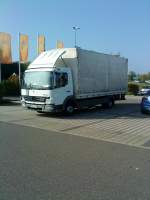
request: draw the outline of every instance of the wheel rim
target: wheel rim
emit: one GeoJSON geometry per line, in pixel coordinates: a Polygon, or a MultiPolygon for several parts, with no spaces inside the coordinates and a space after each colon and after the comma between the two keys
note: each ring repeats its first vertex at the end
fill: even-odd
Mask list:
{"type": "Polygon", "coordinates": [[[74,109],[73,106],[70,105],[66,107],[68,108],[66,109],[68,113],[73,113],[74,109]]]}
{"type": "Polygon", "coordinates": [[[110,106],[108,107],[112,107],[113,104],[112,101],[109,101],[108,105],[110,106]]]}

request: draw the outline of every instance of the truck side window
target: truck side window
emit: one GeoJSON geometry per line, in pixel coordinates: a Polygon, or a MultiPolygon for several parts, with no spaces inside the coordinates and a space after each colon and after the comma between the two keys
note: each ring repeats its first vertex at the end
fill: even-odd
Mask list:
{"type": "Polygon", "coordinates": [[[68,77],[67,73],[60,73],[56,72],[55,74],[56,78],[56,88],[63,87],[67,85],[68,83],[68,77]]]}

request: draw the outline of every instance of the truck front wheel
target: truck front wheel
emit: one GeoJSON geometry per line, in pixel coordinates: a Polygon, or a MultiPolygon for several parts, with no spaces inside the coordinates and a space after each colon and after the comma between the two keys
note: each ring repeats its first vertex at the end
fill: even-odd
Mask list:
{"type": "Polygon", "coordinates": [[[68,102],[65,106],[65,110],[64,108],[65,114],[69,115],[73,114],[74,110],[74,106],[73,102],[68,102]]]}

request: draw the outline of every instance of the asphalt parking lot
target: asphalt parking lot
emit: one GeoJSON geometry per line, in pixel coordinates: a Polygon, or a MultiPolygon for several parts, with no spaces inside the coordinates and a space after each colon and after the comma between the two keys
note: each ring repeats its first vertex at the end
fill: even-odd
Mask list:
{"type": "Polygon", "coordinates": [[[100,107],[79,111],[76,111],[73,116],[64,116],[60,114],[54,115],[43,114],[39,114],[34,111],[24,110],[18,102],[9,103],[1,104],[0,109],[0,122],[6,122],[25,126],[34,127],[46,130],[50,130],[62,133],[63,134],[69,134],[96,139],[97,140],[102,140],[117,143],[134,146],[142,148],[150,148],[150,115],[144,115],[140,113],[140,109],[139,104],[141,97],[133,96],[127,96],[126,100],[117,102],[113,109],[105,110],[100,107]]]}

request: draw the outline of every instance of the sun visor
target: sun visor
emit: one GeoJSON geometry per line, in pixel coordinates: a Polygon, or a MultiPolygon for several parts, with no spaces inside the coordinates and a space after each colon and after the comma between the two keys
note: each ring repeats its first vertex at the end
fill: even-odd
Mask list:
{"type": "Polygon", "coordinates": [[[41,67],[49,66],[54,67],[54,66],[56,62],[66,51],[63,49],[54,49],[50,51],[46,51],[42,53],[29,65],[28,69],[31,68],[37,68],[38,64],[41,67]]]}

